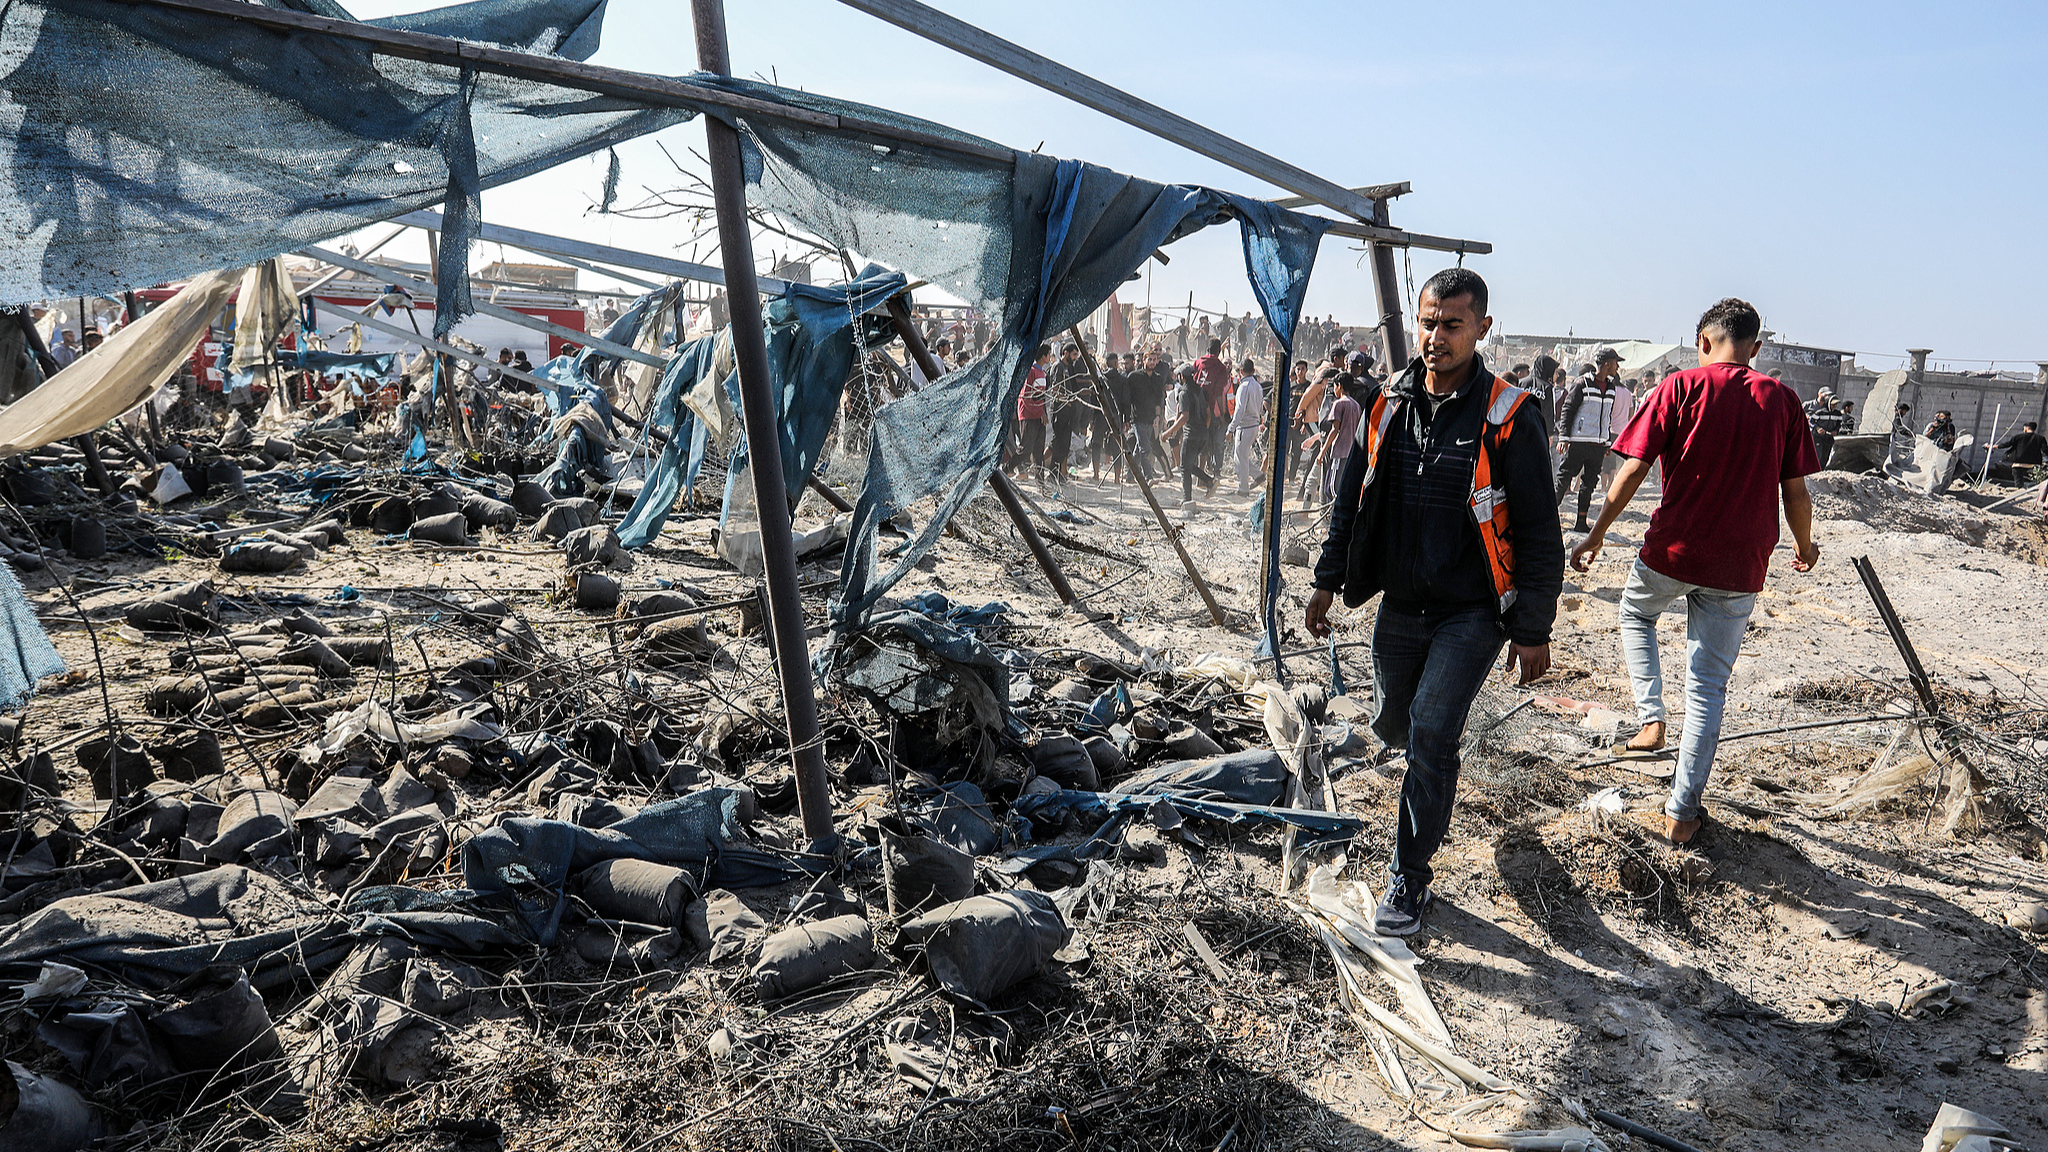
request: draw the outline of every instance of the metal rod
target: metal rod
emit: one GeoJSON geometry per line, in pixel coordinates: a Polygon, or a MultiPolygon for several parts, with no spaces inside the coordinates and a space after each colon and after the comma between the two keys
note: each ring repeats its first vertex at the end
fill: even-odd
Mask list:
{"type": "MultiPolygon", "coordinates": [[[[1024,508],[1013,483],[998,467],[991,475],[989,482],[1062,604],[1072,605],[1077,595],[1024,508]]],[[[903,296],[897,295],[887,301],[886,310],[893,327],[927,380],[936,381],[945,370],[924,343],[903,296]]]]}
{"type": "MultiPolygon", "coordinates": [[[[707,150],[721,253],[727,283],[736,362],[759,519],[771,632],[786,713],[800,810],[805,832],[812,841],[827,839],[833,834],[833,816],[820,733],[781,456],[780,430],[773,399],[760,298],[755,272],[738,130],[719,118],[704,116],[707,150]]],[[[731,74],[723,0],[691,0],[700,69],[719,75],[731,74]]]]}
{"type": "Polygon", "coordinates": [[[1280,528],[1286,488],[1286,466],[1291,460],[1288,408],[1290,362],[1287,349],[1283,347],[1276,355],[1275,384],[1276,401],[1268,407],[1272,431],[1268,475],[1266,521],[1264,533],[1260,597],[1265,636],[1263,651],[1273,659],[1276,673],[1284,675],[1283,656],[1280,645],[1276,608],[1280,561],[1280,528]]]}
{"type": "MultiPolygon", "coordinates": [[[[1154,516],[1179,558],[1207,608],[1214,624],[1219,627],[1226,627],[1226,617],[1157,500],[1139,462],[1130,458],[1119,435],[1115,440],[1120,454],[1124,455],[1154,516]]],[[[1070,335],[1080,350],[1093,383],[1097,402],[1120,428],[1123,421],[1122,413],[1104,388],[1100,370],[1078,328],[1069,329],[1070,335]]]]}

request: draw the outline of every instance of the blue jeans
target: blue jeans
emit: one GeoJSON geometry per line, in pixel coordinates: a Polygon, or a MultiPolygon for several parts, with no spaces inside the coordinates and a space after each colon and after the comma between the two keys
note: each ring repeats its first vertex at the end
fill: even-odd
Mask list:
{"type": "Polygon", "coordinates": [[[1430,862],[1448,832],[1461,764],[1460,746],[1468,713],[1507,637],[1489,605],[1450,610],[1402,611],[1381,603],[1372,648],[1376,703],[1372,729],[1389,747],[1406,746],[1407,755],[1391,871],[1426,886],[1434,876],[1430,862]]]}
{"type": "Polygon", "coordinates": [[[1663,680],[1656,634],[1657,617],[1681,595],[1687,603],[1687,716],[1666,813],[1679,821],[1699,818],[1701,800],[1717,749],[1728,681],[1756,600],[1756,593],[1738,593],[1684,583],[1656,572],[1638,559],[1625,586],[1620,606],[1620,636],[1641,723],[1666,723],[1663,680]]]}

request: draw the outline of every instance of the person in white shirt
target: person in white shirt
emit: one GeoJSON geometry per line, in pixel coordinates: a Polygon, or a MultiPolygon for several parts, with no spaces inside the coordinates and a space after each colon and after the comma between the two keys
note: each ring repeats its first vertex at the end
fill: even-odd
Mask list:
{"type": "Polygon", "coordinates": [[[1233,414],[1228,428],[1235,446],[1235,466],[1239,482],[1239,495],[1250,495],[1252,479],[1258,472],[1257,455],[1265,411],[1265,403],[1262,383],[1256,378],[1254,361],[1248,358],[1241,363],[1239,381],[1236,388],[1233,414]]]}
{"type": "Polygon", "coordinates": [[[1601,347],[1596,354],[1592,374],[1579,377],[1565,392],[1558,405],[1561,458],[1556,491],[1560,502],[1568,495],[1574,477],[1579,478],[1578,511],[1574,531],[1589,531],[1588,516],[1595,486],[1599,484],[1609,448],[1634,413],[1635,397],[1619,379],[1620,355],[1611,347],[1601,347]]]}

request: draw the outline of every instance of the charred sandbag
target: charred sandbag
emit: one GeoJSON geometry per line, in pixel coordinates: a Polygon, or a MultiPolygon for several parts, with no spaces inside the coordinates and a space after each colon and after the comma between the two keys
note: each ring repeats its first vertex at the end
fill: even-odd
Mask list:
{"type": "Polygon", "coordinates": [[[76,754],[77,762],[89,774],[95,797],[100,800],[106,800],[131,793],[157,778],[143,747],[134,737],[122,733],[104,735],[85,742],[78,747],[76,754]]]}
{"type": "Polygon", "coordinates": [[[896,946],[900,955],[921,957],[942,990],[962,1000],[984,1004],[1015,984],[1036,974],[1067,942],[1070,932],[1053,900],[1041,892],[1016,890],[977,897],[940,907],[901,926],[896,946]]]}
{"type": "Polygon", "coordinates": [[[200,581],[181,585],[129,605],[126,611],[126,620],[129,625],[145,632],[160,631],[211,631],[218,625],[219,611],[217,598],[209,581],[200,581]]]}
{"type": "Polygon", "coordinates": [[[674,866],[633,859],[615,859],[599,863],[581,873],[579,880],[583,900],[603,917],[677,929],[683,928],[685,915],[696,894],[688,873],[674,866]]]}
{"type": "Polygon", "coordinates": [[[546,508],[529,532],[529,538],[535,542],[560,540],[583,527],[581,518],[577,510],[558,504],[546,508]]]}
{"type": "Polygon", "coordinates": [[[224,763],[218,739],[212,732],[200,730],[176,735],[148,746],[148,752],[161,766],[165,779],[190,783],[215,776],[224,771],[224,763]]]}
{"type": "Polygon", "coordinates": [[[5,1080],[0,1082],[0,1102],[8,1105],[0,1111],[0,1152],[80,1152],[100,1139],[105,1129],[98,1113],[77,1090],[9,1060],[4,1067],[5,1080]]]}
{"type": "Polygon", "coordinates": [[[387,497],[371,507],[368,518],[368,526],[374,531],[382,535],[394,535],[405,532],[417,519],[410,502],[398,497],[387,497]]]}
{"type": "Polygon", "coordinates": [[[301,563],[304,557],[298,546],[261,540],[246,540],[233,545],[223,553],[219,565],[223,571],[242,574],[272,574],[286,571],[301,563]]]}
{"type": "Polygon", "coordinates": [[[611,567],[624,561],[626,554],[614,529],[607,525],[597,525],[572,532],[563,538],[561,546],[571,571],[592,565],[611,567]]]}
{"type": "Polygon", "coordinates": [[[463,514],[470,530],[475,531],[486,526],[504,529],[515,527],[518,522],[518,514],[512,505],[480,493],[468,492],[461,501],[459,509],[463,514]]]}
{"type": "Polygon", "coordinates": [[[974,894],[974,858],[931,836],[922,828],[894,815],[878,821],[888,911],[891,917],[899,919],[915,915],[935,906],[956,902],[974,894]]]}
{"type": "Polygon", "coordinates": [[[763,999],[778,1000],[809,990],[832,979],[873,967],[876,957],[870,924],[857,914],[844,916],[794,925],[769,936],[762,944],[761,954],[751,974],[763,999]]]}
{"type": "Polygon", "coordinates": [[[445,545],[469,545],[471,541],[467,534],[467,521],[459,510],[415,520],[407,531],[408,540],[445,545]]]}
{"type": "Polygon", "coordinates": [[[389,639],[382,637],[345,637],[333,636],[324,640],[325,646],[350,665],[361,667],[382,666],[392,655],[389,639]]]}
{"type": "Polygon", "coordinates": [[[516,483],[510,495],[510,504],[521,517],[536,518],[543,514],[548,507],[555,503],[555,499],[543,486],[529,479],[522,479],[516,483]]]}
{"type": "Polygon", "coordinates": [[[1039,740],[1028,752],[1036,773],[1052,780],[1063,788],[1090,791],[1100,790],[1100,780],[1095,762],[1082,741],[1070,735],[1056,735],[1039,740]]]}

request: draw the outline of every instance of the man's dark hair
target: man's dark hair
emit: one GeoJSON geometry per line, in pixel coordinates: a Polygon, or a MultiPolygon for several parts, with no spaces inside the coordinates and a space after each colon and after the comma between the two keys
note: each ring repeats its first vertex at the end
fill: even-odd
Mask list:
{"type": "Polygon", "coordinates": [[[1476,272],[1462,268],[1448,268],[1440,271],[1430,277],[1421,288],[1421,295],[1434,296],[1441,304],[1462,296],[1470,297],[1474,314],[1483,318],[1487,313],[1489,297],[1487,284],[1476,272]]]}
{"type": "Polygon", "coordinates": [[[1221,339],[1212,337],[1209,341],[1207,347],[1208,354],[1216,354],[1220,353],[1223,343],[1221,339]]]}
{"type": "Polygon", "coordinates": [[[1696,328],[1696,335],[1707,333],[1710,329],[1718,329],[1732,342],[1740,344],[1756,340],[1761,332],[1761,318],[1756,309],[1745,301],[1731,297],[1720,300],[1703,313],[1696,328]]]}

